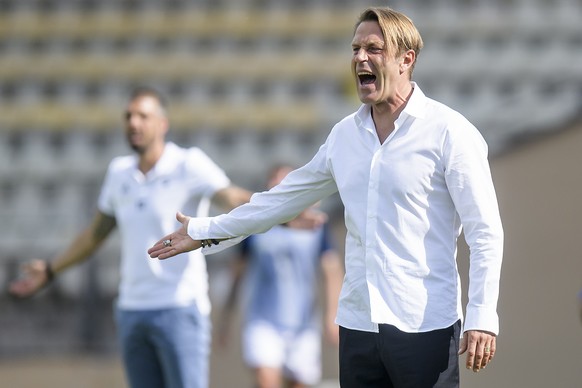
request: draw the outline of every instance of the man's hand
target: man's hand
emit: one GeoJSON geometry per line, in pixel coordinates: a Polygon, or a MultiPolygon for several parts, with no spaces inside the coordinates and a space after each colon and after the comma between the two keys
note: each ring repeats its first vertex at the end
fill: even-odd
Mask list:
{"type": "Polygon", "coordinates": [[[9,286],[9,291],[11,294],[22,298],[31,296],[37,292],[49,282],[47,268],[48,263],[45,261],[36,259],[23,266],[23,275],[22,277],[11,282],[9,286]]]}
{"type": "Polygon", "coordinates": [[[201,241],[194,240],[188,235],[187,231],[188,223],[191,217],[186,216],[179,212],[177,212],[176,219],[183,225],[177,231],[165,236],[157,242],[147,251],[151,258],[156,258],[163,260],[179,254],[197,249],[201,247],[201,241]]]}
{"type": "Polygon", "coordinates": [[[461,341],[459,352],[459,356],[467,351],[466,368],[478,372],[489,364],[492,360],[496,351],[496,336],[489,332],[477,330],[470,330],[465,332],[461,341]]]}

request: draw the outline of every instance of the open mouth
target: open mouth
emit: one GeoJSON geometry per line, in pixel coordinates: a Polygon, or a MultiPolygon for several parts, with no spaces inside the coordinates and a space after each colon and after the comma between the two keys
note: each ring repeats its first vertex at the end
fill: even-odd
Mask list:
{"type": "Polygon", "coordinates": [[[368,85],[373,84],[376,80],[376,76],[373,74],[369,72],[359,72],[358,74],[358,78],[361,85],[368,85]]]}

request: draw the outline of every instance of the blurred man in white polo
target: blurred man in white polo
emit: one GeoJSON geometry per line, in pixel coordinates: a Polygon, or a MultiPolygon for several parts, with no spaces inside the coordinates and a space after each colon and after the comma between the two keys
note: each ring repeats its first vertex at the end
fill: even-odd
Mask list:
{"type": "Polygon", "coordinates": [[[228,210],[248,201],[251,193],[233,185],[223,171],[201,150],[195,147],[186,149],[165,140],[169,127],[164,99],[156,90],[144,88],[134,91],[124,114],[126,138],[135,154],[114,158],[109,166],[98,202],[98,210],[91,224],[76,237],[65,251],[50,261],[34,260],[25,267],[25,276],[11,283],[10,291],[17,296],[31,296],[63,271],[88,259],[102,244],[117,226],[121,237],[121,277],[116,314],[119,339],[129,385],[133,388],[208,388],[208,363],[210,348],[210,332],[208,283],[205,259],[201,252],[190,252],[178,256],[175,261],[161,262],[150,259],[145,251],[160,236],[176,228],[175,211],[184,211],[201,216],[207,215],[211,200],[228,210]]]}

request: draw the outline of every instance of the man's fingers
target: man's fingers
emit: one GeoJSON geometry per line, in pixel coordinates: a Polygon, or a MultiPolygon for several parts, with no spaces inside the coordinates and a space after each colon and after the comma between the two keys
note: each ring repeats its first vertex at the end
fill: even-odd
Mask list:
{"type": "Polygon", "coordinates": [[[177,221],[184,225],[185,227],[187,226],[183,224],[188,221],[190,218],[191,217],[187,216],[180,212],[177,212],[176,217],[177,221]]]}
{"type": "Polygon", "coordinates": [[[165,247],[162,242],[158,243],[157,243],[152,247],[148,250],[148,253],[151,258],[159,258],[160,255],[165,253],[165,251],[172,247],[165,247]]]}
{"type": "Polygon", "coordinates": [[[484,351],[485,354],[483,362],[483,368],[489,363],[493,360],[496,350],[496,342],[494,337],[493,339],[489,344],[485,346],[484,351]]]}
{"type": "Polygon", "coordinates": [[[477,372],[486,367],[491,361],[496,351],[496,341],[495,336],[485,332],[475,331],[466,332],[462,342],[461,342],[459,354],[463,352],[467,351],[466,368],[477,372]],[[466,349],[462,348],[466,345],[466,349]]]}
{"type": "Polygon", "coordinates": [[[156,258],[160,260],[163,260],[173,256],[176,254],[175,249],[172,247],[165,247],[162,245],[160,246],[156,244],[156,246],[152,247],[148,252],[150,256],[150,258],[156,258]]]}
{"type": "Polygon", "coordinates": [[[475,360],[476,355],[476,351],[474,346],[469,345],[467,350],[466,363],[466,368],[470,370],[474,370],[475,360]]]}
{"type": "Polygon", "coordinates": [[[152,250],[150,253],[150,257],[153,258],[166,258],[167,253],[173,248],[169,247],[165,247],[162,245],[156,245],[152,250]]]}
{"type": "Polygon", "coordinates": [[[496,351],[496,339],[493,335],[489,340],[485,342],[485,344],[483,348],[483,353],[484,353],[481,365],[483,369],[484,368],[492,361],[496,351]]]}
{"type": "Polygon", "coordinates": [[[159,259],[157,260],[164,260],[173,256],[176,255],[175,249],[170,249],[170,250],[160,253],[157,258],[159,259]]]}
{"type": "Polygon", "coordinates": [[[463,340],[466,344],[466,350],[467,354],[466,359],[466,368],[475,372],[479,371],[481,364],[481,360],[483,355],[482,350],[480,355],[477,354],[478,348],[478,339],[476,333],[472,331],[467,331],[463,337],[463,340]]]}
{"type": "Polygon", "coordinates": [[[161,252],[167,248],[171,248],[164,244],[164,241],[172,241],[173,235],[172,237],[172,234],[166,236],[159,240],[150,248],[147,251],[151,258],[156,258],[161,252]]]}
{"type": "Polygon", "coordinates": [[[467,348],[467,336],[463,336],[461,339],[461,342],[459,348],[458,354],[461,355],[466,352],[467,348]]]}
{"type": "Polygon", "coordinates": [[[157,241],[147,252],[151,258],[157,258],[161,260],[165,259],[200,248],[200,241],[197,242],[188,235],[186,229],[186,225],[190,218],[179,212],[175,215],[178,220],[183,220],[184,222],[183,226],[173,233],[170,234],[157,241]]]}
{"type": "Polygon", "coordinates": [[[148,251],[150,258],[156,258],[162,260],[170,258],[177,255],[194,249],[189,247],[185,245],[186,241],[178,233],[174,233],[166,236],[154,244],[148,251]]]}

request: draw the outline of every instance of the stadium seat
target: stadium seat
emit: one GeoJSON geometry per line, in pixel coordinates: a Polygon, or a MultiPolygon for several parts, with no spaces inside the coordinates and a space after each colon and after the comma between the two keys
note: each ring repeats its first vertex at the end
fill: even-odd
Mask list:
{"type": "MultiPolygon", "coordinates": [[[[319,2],[279,0],[200,1],[38,0],[5,0],[0,15],[0,108],[0,180],[3,196],[2,218],[16,221],[1,226],[0,245],[6,251],[22,243],[21,235],[29,226],[25,221],[38,213],[41,226],[50,229],[51,217],[58,216],[64,231],[87,215],[87,201],[94,201],[107,164],[112,157],[130,152],[123,135],[122,111],[132,87],[145,84],[159,88],[170,97],[171,138],[182,144],[199,146],[243,186],[258,187],[262,181],[257,178],[271,162],[283,158],[301,164],[310,158],[336,121],[357,108],[350,68],[350,41],[354,22],[363,6],[384,5],[385,1],[327,0],[319,2]],[[45,208],[51,192],[64,200],[54,202],[55,213],[50,217],[45,208]],[[62,192],[49,182],[64,178],[62,192]]],[[[582,58],[582,4],[577,0],[464,1],[460,0],[395,0],[389,5],[410,15],[419,27],[426,42],[413,76],[429,96],[453,106],[474,122],[489,143],[492,154],[499,152],[517,136],[537,132],[576,114],[582,95],[582,74],[578,68],[582,58]]],[[[60,246],[63,235],[50,232],[29,249],[60,246]]],[[[111,267],[102,272],[109,276],[111,267]]]]}

